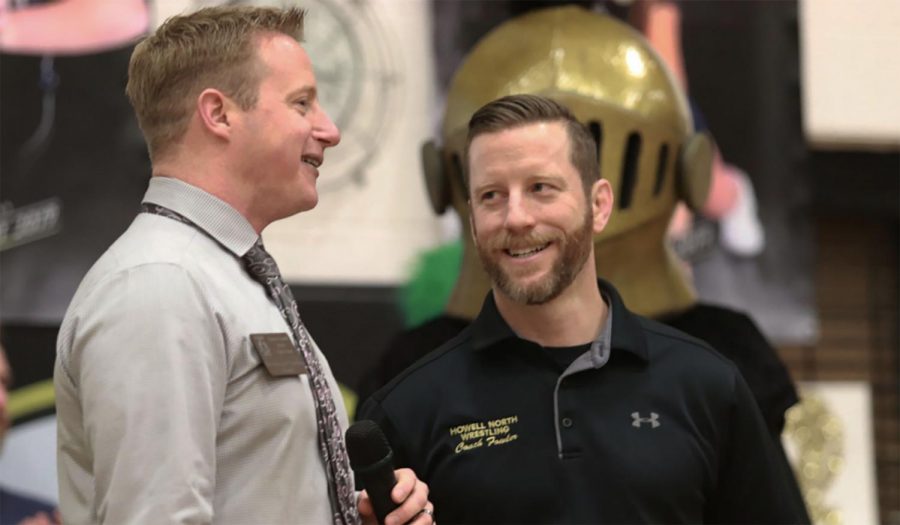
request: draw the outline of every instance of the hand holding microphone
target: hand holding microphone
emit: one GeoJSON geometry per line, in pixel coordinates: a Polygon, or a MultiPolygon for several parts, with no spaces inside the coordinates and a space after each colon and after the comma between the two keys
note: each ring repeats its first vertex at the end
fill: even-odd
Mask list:
{"type": "Polygon", "coordinates": [[[360,515],[364,520],[374,518],[382,525],[390,515],[390,524],[397,525],[412,523],[426,525],[432,523],[432,505],[427,501],[428,489],[426,484],[419,480],[410,469],[394,470],[392,449],[382,431],[372,420],[361,420],[350,426],[346,433],[346,446],[352,469],[365,490],[359,501],[360,515]]]}

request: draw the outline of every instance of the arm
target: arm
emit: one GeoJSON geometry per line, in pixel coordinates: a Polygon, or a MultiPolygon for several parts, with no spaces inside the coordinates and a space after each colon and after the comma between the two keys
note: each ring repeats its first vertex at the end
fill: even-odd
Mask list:
{"type": "Polygon", "coordinates": [[[216,432],[223,402],[227,371],[222,339],[214,315],[196,284],[182,268],[154,263],[114,275],[96,289],[87,309],[79,314],[67,374],[79,391],[85,442],[91,456],[97,516],[99,523],[211,523],[216,467],[216,432]]]}
{"type": "Polygon", "coordinates": [[[798,486],[787,460],[773,441],[761,416],[749,389],[738,371],[733,369],[734,389],[723,434],[724,440],[720,447],[718,479],[708,500],[704,522],[709,523],[734,524],[809,524],[810,520],[798,486]]]}

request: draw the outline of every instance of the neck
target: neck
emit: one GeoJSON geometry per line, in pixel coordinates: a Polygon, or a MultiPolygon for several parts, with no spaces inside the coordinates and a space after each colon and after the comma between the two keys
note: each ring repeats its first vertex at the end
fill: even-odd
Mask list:
{"type": "Polygon", "coordinates": [[[196,187],[224,201],[245,217],[259,235],[269,222],[251,214],[251,204],[246,197],[253,194],[236,185],[236,178],[229,176],[228,166],[211,159],[219,159],[221,155],[204,155],[199,153],[195,155],[182,155],[176,152],[173,156],[156,162],[153,168],[153,176],[158,176],[174,178],[196,187]]]}
{"type": "Polygon", "coordinates": [[[529,305],[514,301],[494,287],[494,297],[499,313],[518,336],[546,347],[561,347],[581,345],[593,341],[606,321],[608,309],[598,289],[593,260],[590,260],[569,287],[557,297],[546,303],[538,305],[529,305]]]}

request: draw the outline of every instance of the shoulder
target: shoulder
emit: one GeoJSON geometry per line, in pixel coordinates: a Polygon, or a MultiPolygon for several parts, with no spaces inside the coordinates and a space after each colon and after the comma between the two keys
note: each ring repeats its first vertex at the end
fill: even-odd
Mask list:
{"type": "Polygon", "coordinates": [[[654,370],[676,372],[675,379],[683,373],[691,374],[691,367],[699,366],[714,368],[713,372],[733,368],[733,364],[705,341],[661,322],[640,315],[629,310],[613,286],[607,282],[600,280],[601,289],[609,297],[612,316],[612,341],[614,348],[616,344],[633,347],[644,353],[654,370]]]}
{"type": "Polygon", "coordinates": [[[419,359],[374,394],[372,398],[381,403],[399,391],[406,393],[414,392],[423,389],[433,390],[439,383],[447,379],[457,372],[465,361],[471,347],[471,327],[466,327],[449,340],[419,359]]]}
{"type": "Polygon", "coordinates": [[[642,317],[637,317],[648,339],[651,349],[667,349],[671,351],[688,352],[703,356],[707,356],[711,359],[727,362],[725,358],[704,341],[675,328],[654,320],[642,317]]]}
{"type": "Polygon", "coordinates": [[[146,228],[140,216],[132,225],[95,263],[79,285],[62,321],[57,341],[58,358],[66,364],[74,349],[83,347],[86,340],[116,342],[129,341],[131,345],[138,336],[153,338],[171,332],[171,328],[184,327],[203,333],[216,333],[216,312],[222,309],[218,297],[223,286],[238,287],[241,282],[226,275],[219,275],[221,265],[232,265],[240,272],[239,264],[223,250],[205,252],[197,236],[206,237],[190,229],[168,229],[168,223],[183,226],[173,221],[153,216],[146,219],[167,221],[158,228],[146,228]],[[221,261],[212,257],[224,257],[221,261]]]}
{"type": "Polygon", "coordinates": [[[470,323],[466,320],[445,315],[441,315],[413,328],[405,330],[392,337],[380,355],[376,370],[367,379],[363,380],[362,389],[367,396],[404,371],[407,367],[456,336],[470,323]]]}
{"type": "Polygon", "coordinates": [[[452,395],[466,396],[467,392],[458,388],[460,384],[466,384],[465,376],[471,369],[473,354],[471,347],[471,327],[467,327],[453,338],[421,358],[369,397],[360,407],[357,413],[357,419],[369,419],[379,425],[388,437],[398,457],[399,465],[414,466],[410,461],[416,461],[417,454],[410,455],[412,450],[423,450],[434,431],[434,423],[452,395]]]}
{"type": "Polygon", "coordinates": [[[692,382],[714,385],[729,390],[733,388],[738,372],[733,362],[704,341],[665,324],[646,318],[638,317],[646,335],[649,357],[657,370],[687,378],[692,382]]]}
{"type": "Polygon", "coordinates": [[[197,228],[165,217],[144,213],[140,213],[129,227],[111,246],[98,262],[104,262],[122,267],[128,267],[157,262],[189,266],[199,258],[209,257],[225,252],[214,240],[197,228]]]}
{"type": "Polygon", "coordinates": [[[63,324],[69,317],[111,310],[116,308],[138,313],[145,310],[149,313],[177,312],[186,306],[185,301],[188,297],[205,296],[205,286],[198,277],[199,273],[178,261],[164,260],[145,261],[133,264],[108,264],[102,257],[88,273],[79,286],[67,311],[63,324]]]}
{"type": "Polygon", "coordinates": [[[106,299],[106,295],[113,294],[115,300],[141,300],[137,292],[163,290],[170,295],[169,308],[178,308],[178,294],[195,293],[198,288],[211,287],[206,281],[222,267],[241,272],[240,262],[196,228],[163,217],[140,213],[130,226],[106,251],[92,266],[81,282],[72,301],[72,306],[106,299]]]}
{"type": "Polygon", "coordinates": [[[66,364],[76,352],[80,354],[90,340],[92,349],[105,348],[113,350],[127,342],[130,349],[139,344],[138,339],[150,341],[188,330],[209,333],[215,325],[215,314],[206,285],[195,278],[190,271],[172,262],[150,262],[143,264],[114,269],[87,276],[80,286],[63,319],[57,339],[58,360],[66,364]]]}
{"type": "Polygon", "coordinates": [[[441,315],[400,333],[393,337],[389,345],[389,351],[398,348],[413,346],[417,349],[433,350],[439,347],[457,335],[470,324],[470,321],[446,315],[441,315]]]}

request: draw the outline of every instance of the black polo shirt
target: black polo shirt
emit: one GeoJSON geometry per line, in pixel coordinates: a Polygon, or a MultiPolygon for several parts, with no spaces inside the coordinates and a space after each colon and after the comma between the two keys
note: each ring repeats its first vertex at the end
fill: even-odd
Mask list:
{"type": "Polygon", "coordinates": [[[794,480],[786,472],[746,384],[732,363],[703,343],[673,329],[628,312],[612,285],[600,280],[599,286],[610,307],[611,319],[589,349],[560,374],[560,366],[543,347],[517,337],[498,312],[490,293],[477,319],[459,335],[425,357],[372,396],[360,410],[360,418],[373,419],[383,428],[395,452],[397,465],[410,467],[429,484],[437,523],[809,523],[794,480]]]}

